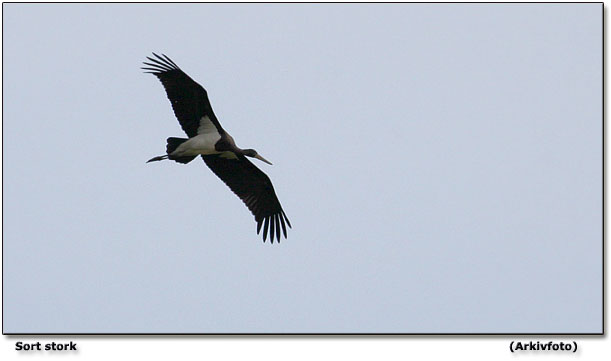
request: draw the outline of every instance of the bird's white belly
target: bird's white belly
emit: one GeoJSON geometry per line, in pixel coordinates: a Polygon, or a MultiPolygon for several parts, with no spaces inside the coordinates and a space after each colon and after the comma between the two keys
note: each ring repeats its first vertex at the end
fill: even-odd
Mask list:
{"type": "Polygon", "coordinates": [[[209,134],[203,133],[191,138],[180,145],[172,154],[176,156],[192,156],[202,154],[206,155],[209,154],[218,154],[219,152],[215,149],[215,145],[221,138],[220,134],[208,133],[209,134]]]}

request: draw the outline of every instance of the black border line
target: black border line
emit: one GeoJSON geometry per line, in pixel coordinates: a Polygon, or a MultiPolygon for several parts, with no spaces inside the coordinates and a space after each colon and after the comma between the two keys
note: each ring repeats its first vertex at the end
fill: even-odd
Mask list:
{"type": "MultiPolygon", "coordinates": [[[[598,1],[587,2],[563,1],[548,2],[542,1],[529,1],[475,2],[394,2],[390,1],[378,2],[333,2],[311,1],[283,2],[245,2],[241,1],[231,2],[137,2],[107,2],[103,1],[95,2],[31,2],[10,1],[2,3],[2,26],[4,30],[4,4],[11,4],[140,4],[144,5],[167,4],[175,5],[194,4],[280,4],[284,5],[297,4],[414,4],[547,4],[601,4],[602,58],[602,176],[602,307],[601,321],[602,325],[601,332],[591,333],[145,333],[9,333],[4,331],[4,285],[2,281],[2,334],[6,336],[152,336],[233,336],[237,337],[244,336],[283,336],[287,337],[296,336],[436,336],[575,336],[605,336],[605,301],[606,297],[605,278],[605,241],[606,237],[605,216],[606,212],[605,183],[606,176],[605,157],[606,146],[605,139],[605,96],[606,92],[605,81],[605,61],[606,57],[605,38],[606,23],[604,14],[605,10],[604,2],[598,1]]],[[[2,259],[4,260],[4,234],[2,225],[2,259]]],[[[4,151],[2,157],[2,186],[4,173],[4,151]]],[[[4,74],[4,50],[2,56],[2,71],[4,74]]],[[[4,261],[2,261],[2,280],[4,275],[4,261]]],[[[4,109],[2,105],[2,118],[4,121],[4,109]]],[[[4,213],[4,204],[2,195],[2,210],[4,213]]],[[[4,31],[2,31],[2,40],[4,45],[4,31]]],[[[3,95],[4,93],[4,77],[2,83],[3,95]]],[[[4,124],[2,120],[2,130],[4,130],[4,124]]],[[[4,105],[4,95],[1,104],[4,105]]]]}
{"type": "Polygon", "coordinates": [[[606,57],[605,40],[605,32],[606,28],[605,17],[605,10],[604,3],[602,3],[601,25],[602,35],[602,78],[601,80],[602,94],[602,159],[603,163],[602,167],[602,253],[601,257],[602,267],[602,292],[601,335],[605,335],[605,301],[606,297],[605,280],[606,269],[605,264],[605,245],[606,233],[605,220],[606,208],[605,185],[606,178],[605,157],[606,150],[605,135],[605,96],[606,92],[605,85],[605,61],[606,57]]]}
{"type": "Polygon", "coordinates": [[[250,2],[242,1],[220,1],[200,2],[196,1],[192,2],[174,2],[170,1],[150,2],[142,2],[126,1],[118,2],[106,1],[84,2],[70,2],[66,1],[44,2],[7,1],[6,1],[1,4],[92,4],[141,4],[145,5],[166,4],[174,5],[175,4],[181,5],[196,4],[284,4],[288,5],[293,4],[374,4],[461,4],[549,4],[602,4],[604,7],[604,2],[598,1],[590,1],[586,2],[574,1],[555,1],[551,2],[543,1],[501,1],[497,2],[491,1],[484,2],[468,1],[456,2],[446,1],[434,2],[416,1],[412,2],[398,1],[381,1],[377,2],[371,1],[358,2],[326,1],[299,1],[289,2],[285,1],[281,2],[265,1],[250,2]]]}

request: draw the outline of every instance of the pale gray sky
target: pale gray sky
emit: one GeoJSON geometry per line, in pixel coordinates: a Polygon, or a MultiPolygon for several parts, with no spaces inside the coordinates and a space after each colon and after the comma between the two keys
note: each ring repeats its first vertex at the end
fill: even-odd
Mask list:
{"type": "Polygon", "coordinates": [[[602,164],[602,4],[194,4],[190,5],[82,4],[4,4],[3,82],[4,333],[119,333],[286,333],[588,333],[601,332],[602,164]],[[280,244],[262,243],[249,211],[199,159],[185,166],[174,162],[144,163],[164,151],[167,136],[183,136],[159,81],[138,68],[152,51],[166,54],[207,90],[218,118],[242,148],[255,148],[275,165],[255,163],[270,176],[293,228],[280,244]]]}

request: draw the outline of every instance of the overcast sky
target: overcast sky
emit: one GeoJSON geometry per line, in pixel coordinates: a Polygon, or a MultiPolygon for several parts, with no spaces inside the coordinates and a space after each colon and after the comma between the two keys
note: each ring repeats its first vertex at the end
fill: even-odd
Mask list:
{"type": "Polygon", "coordinates": [[[313,333],[562,333],[601,332],[602,294],[602,8],[602,4],[147,4],[3,4],[3,160],[4,332],[313,333]],[[218,119],[242,148],[255,148],[275,165],[254,161],[271,179],[293,227],[281,244],[262,243],[253,218],[239,199],[198,159],[186,165],[173,162],[144,163],[164,151],[167,136],[184,136],[158,79],[138,69],[152,51],[164,53],[207,90],[218,119]]]}

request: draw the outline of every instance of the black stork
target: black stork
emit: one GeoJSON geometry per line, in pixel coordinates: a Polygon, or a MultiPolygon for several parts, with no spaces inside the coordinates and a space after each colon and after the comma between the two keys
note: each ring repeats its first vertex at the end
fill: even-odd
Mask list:
{"type": "Polygon", "coordinates": [[[263,226],[263,242],[267,239],[268,231],[272,244],[275,236],[280,241],[280,228],[286,239],[286,226],[292,227],[276,195],[269,177],[245,157],[253,157],[271,165],[271,163],[261,156],[253,149],[242,149],[236,146],[233,138],[223,129],[213,111],[205,89],[186,74],[168,56],[153,54],[155,58],[147,57],[150,62],[143,62],[147,67],[141,68],[154,75],[162,82],[176,117],[189,139],[172,137],[167,139],[166,154],[152,158],[148,162],[170,159],[186,165],[200,154],[206,164],[245,204],[254,216],[257,224],[257,235],[263,226]]]}

